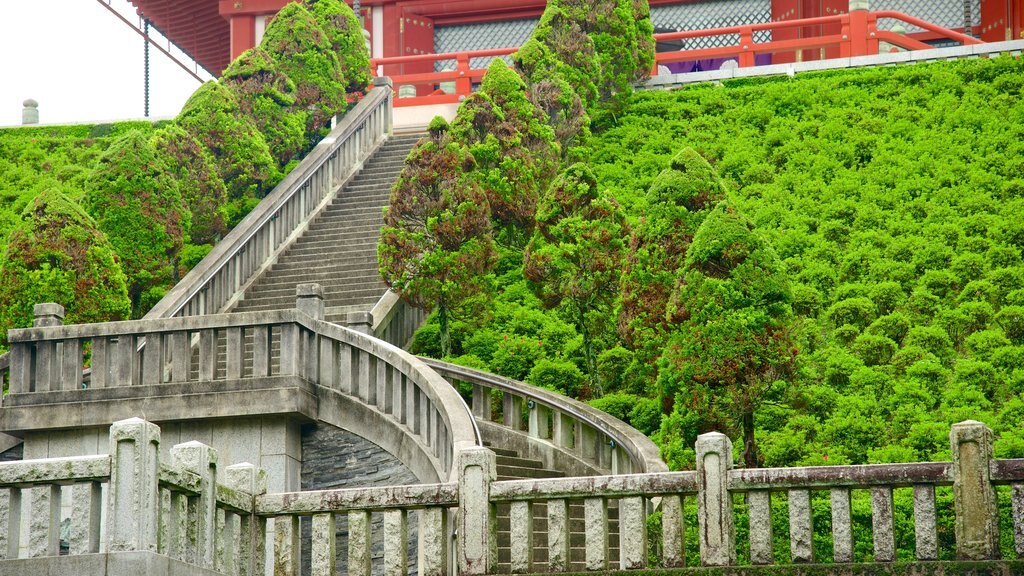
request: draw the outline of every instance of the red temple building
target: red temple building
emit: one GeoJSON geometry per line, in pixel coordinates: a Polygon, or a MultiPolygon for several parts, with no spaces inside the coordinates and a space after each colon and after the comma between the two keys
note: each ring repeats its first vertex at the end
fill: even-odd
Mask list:
{"type": "MultiPolygon", "coordinates": [[[[516,47],[527,39],[545,5],[545,0],[361,0],[360,12],[369,35],[373,58],[381,58],[516,47]]],[[[259,42],[267,22],[288,0],[130,0],[144,18],[213,75],[219,74],[234,57],[259,42]]],[[[673,32],[806,19],[848,13],[851,0],[650,0],[653,21],[657,32],[673,32]]],[[[1024,38],[1024,0],[869,0],[869,10],[895,10],[942,27],[959,31],[988,42],[1024,38]]],[[[754,42],[787,40],[839,33],[838,24],[820,24],[754,33],[754,42]]],[[[673,51],[714,47],[718,37],[702,37],[661,43],[658,51],[673,51]]],[[[830,50],[805,50],[803,54],[773,54],[756,64],[831,57],[830,50]]],[[[942,37],[911,25],[900,31],[922,42],[942,44],[942,37]]],[[[406,64],[401,73],[419,72],[430,63],[406,64]]],[[[888,25],[883,21],[878,21],[879,31],[888,25]]]]}

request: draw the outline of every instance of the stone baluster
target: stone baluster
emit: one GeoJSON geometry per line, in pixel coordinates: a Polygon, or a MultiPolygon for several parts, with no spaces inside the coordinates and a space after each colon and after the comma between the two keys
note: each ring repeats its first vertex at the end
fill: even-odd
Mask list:
{"type": "Polygon", "coordinates": [[[194,563],[209,569],[214,569],[217,532],[216,527],[216,507],[217,451],[206,445],[196,441],[176,445],[170,449],[172,465],[197,475],[200,479],[200,493],[195,499],[195,513],[191,519],[195,524],[191,531],[195,535],[192,543],[195,548],[194,563]]]}
{"type": "Polygon", "coordinates": [[[875,487],[871,489],[872,499],[872,524],[874,551],[874,558],[876,562],[893,562],[895,558],[895,544],[894,521],[892,487],[875,487]]]}
{"type": "Polygon", "coordinates": [[[440,508],[427,508],[419,511],[419,521],[418,536],[419,540],[418,553],[418,571],[421,576],[445,576],[447,567],[448,547],[448,530],[446,509],[440,508]]]}
{"type": "MultiPolygon", "coordinates": [[[[64,360],[58,352],[58,342],[42,340],[35,342],[35,355],[34,391],[39,392],[61,390],[61,368],[64,360]]],[[[33,327],[51,327],[64,325],[64,307],[55,303],[42,303],[34,305],[34,316],[33,327]]]]}
{"type": "Polygon", "coordinates": [[[832,526],[833,540],[833,551],[834,561],[838,563],[848,563],[853,562],[853,545],[851,511],[851,501],[850,490],[846,488],[833,488],[831,492],[832,526]]]}
{"type": "Polygon", "coordinates": [[[992,459],[993,439],[992,431],[982,423],[974,421],[966,421],[953,425],[950,436],[953,459],[954,499],[956,518],[955,528],[958,558],[962,560],[976,560],[995,559],[999,557],[999,527],[995,491],[990,480],[990,463],[992,459]]]}
{"type": "Polygon", "coordinates": [[[506,391],[503,395],[503,422],[505,426],[517,431],[522,430],[522,415],[523,399],[516,395],[506,391]]]}
{"type": "Polygon", "coordinates": [[[486,421],[491,421],[492,417],[491,410],[491,389],[474,383],[472,395],[472,411],[474,416],[479,419],[486,421]]]}
{"type": "Polygon", "coordinates": [[[156,425],[136,418],[114,422],[110,430],[111,475],[108,491],[106,542],[108,552],[133,551],[156,551],[158,528],[158,481],[160,430],[156,425]]]}
{"type": "Polygon", "coordinates": [[[33,486],[30,490],[30,501],[31,513],[29,525],[29,552],[32,557],[57,556],[59,552],[61,493],[60,486],[55,484],[33,486]]]}
{"type": "Polygon", "coordinates": [[[330,512],[313,514],[312,523],[311,570],[312,576],[334,576],[336,572],[336,526],[335,515],[330,512]]]}
{"type": "Polygon", "coordinates": [[[568,502],[562,498],[547,501],[549,571],[553,573],[568,571],[570,560],[570,539],[568,502]]]}
{"type": "Polygon", "coordinates": [[[515,501],[510,504],[510,560],[512,573],[528,573],[532,571],[532,554],[534,547],[533,514],[533,507],[529,501],[515,501]]]}
{"type": "Polygon", "coordinates": [[[1024,558],[1024,483],[1012,483],[1011,488],[1012,512],[1014,531],[1015,552],[1018,559],[1024,558]]]}
{"type": "Polygon", "coordinates": [[[767,565],[773,563],[773,535],[771,513],[771,493],[766,490],[749,491],[746,496],[749,512],[749,531],[751,563],[757,565],[767,565]]]}
{"type": "Polygon", "coordinates": [[[72,510],[71,515],[71,529],[69,545],[69,553],[75,555],[99,552],[100,544],[101,511],[102,503],[102,491],[100,482],[88,482],[73,485],[71,491],[72,510]]]}
{"type": "Polygon", "coordinates": [[[384,510],[383,517],[384,543],[384,576],[406,576],[408,571],[408,523],[406,510],[400,509],[384,510]]]}
{"type": "Polygon", "coordinates": [[[620,563],[621,569],[628,570],[645,568],[647,564],[647,553],[646,506],[645,499],[641,497],[629,497],[621,499],[619,503],[620,545],[620,563]]]}
{"type": "Polygon", "coordinates": [[[363,510],[353,510],[348,513],[349,540],[348,545],[348,573],[352,576],[371,576],[371,560],[372,559],[370,513],[363,510]]]}
{"type": "Polygon", "coordinates": [[[809,490],[797,489],[788,490],[790,525],[790,536],[791,558],[794,564],[814,562],[813,536],[813,521],[809,490]]]}
{"type": "MultiPolygon", "coordinates": [[[[263,572],[265,552],[266,520],[253,514],[239,515],[238,530],[239,534],[236,560],[237,572],[243,576],[254,576],[263,572]]],[[[249,463],[241,463],[225,468],[225,486],[254,497],[267,493],[267,477],[266,472],[249,463]]]]}
{"type": "Polygon", "coordinates": [[[459,561],[459,574],[474,576],[493,573],[496,563],[497,552],[495,530],[496,518],[490,500],[490,486],[496,479],[496,465],[494,453],[487,448],[470,448],[459,452],[457,456],[459,491],[459,507],[457,524],[459,561]]]}
{"type": "Polygon", "coordinates": [[[0,560],[19,558],[19,546],[21,531],[22,494],[21,488],[0,487],[0,560]]]}
{"type": "Polygon", "coordinates": [[[585,566],[588,571],[603,571],[608,569],[608,518],[607,501],[602,497],[584,498],[585,538],[585,566]]]}
{"type": "Polygon", "coordinates": [[[682,497],[675,495],[667,495],[662,498],[662,542],[663,554],[662,563],[664,568],[679,568],[685,566],[684,536],[685,532],[684,519],[682,508],[682,497]]]}
{"type": "Polygon", "coordinates": [[[915,549],[915,555],[918,560],[929,561],[938,559],[936,515],[935,494],[935,489],[933,485],[916,485],[913,490],[915,533],[916,544],[915,549]]]}
{"type": "Polygon", "coordinates": [[[732,444],[729,438],[722,433],[712,432],[698,436],[696,447],[696,457],[698,492],[698,515],[700,555],[702,564],[708,566],[726,566],[735,564],[736,558],[735,534],[732,510],[732,501],[728,488],[728,471],[733,467],[732,444]]]}

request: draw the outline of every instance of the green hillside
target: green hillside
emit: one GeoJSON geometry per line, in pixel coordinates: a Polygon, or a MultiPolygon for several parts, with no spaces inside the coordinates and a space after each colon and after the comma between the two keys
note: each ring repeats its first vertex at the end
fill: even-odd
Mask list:
{"type": "Polygon", "coordinates": [[[80,201],[84,194],[86,180],[97,158],[114,140],[133,130],[151,132],[160,125],[144,121],[127,121],[108,124],[87,124],[62,126],[21,127],[0,130],[0,245],[6,244],[6,238],[28,203],[43,190],[55,186],[75,201],[80,201]]]}
{"type": "MultiPolygon", "coordinates": [[[[673,91],[635,93],[622,111],[595,115],[594,136],[585,155],[602,194],[618,200],[634,233],[632,262],[638,261],[636,231],[650,229],[664,207],[648,200],[675,178],[693,179],[700,170],[697,160],[678,160],[676,176],[665,171],[680,150],[694,148],[719,174],[730,209],[773,249],[789,291],[792,316],[773,333],[791,343],[797,353],[789,374],[769,383],[753,414],[762,465],[773,466],[907,461],[949,458],[948,425],[969,418],[987,422],[997,433],[997,457],[1024,457],[1024,435],[1018,429],[1024,415],[1024,218],[1024,60],[1005,57],[900,67],[841,71],[693,86],[673,91]]],[[[630,277],[653,283],[655,271],[629,265],[615,306],[596,322],[597,378],[588,375],[588,356],[573,312],[563,303],[545,310],[544,288],[523,280],[521,247],[499,246],[502,257],[492,278],[496,291],[481,315],[479,306],[452,326],[451,359],[585,398],[653,435],[672,467],[689,467],[696,434],[714,428],[741,431],[728,403],[706,404],[681,380],[689,365],[668,366],[680,327],[679,300],[685,296],[684,246],[693,238],[691,230],[675,260],[670,286],[667,335],[627,334],[622,294],[630,277]]],[[[440,354],[437,325],[428,323],[413,346],[420,353],[440,354]]],[[[694,209],[695,227],[708,211],[694,209]]]]}

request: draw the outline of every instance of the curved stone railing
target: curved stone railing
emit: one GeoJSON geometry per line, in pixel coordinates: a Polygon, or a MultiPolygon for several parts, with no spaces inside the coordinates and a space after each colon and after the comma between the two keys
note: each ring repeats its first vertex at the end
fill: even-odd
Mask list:
{"type": "Polygon", "coordinates": [[[372,323],[371,329],[374,336],[401,348],[406,347],[410,342],[417,329],[421,326],[426,318],[426,312],[409,304],[396,293],[388,289],[375,305],[370,312],[372,323]]]}
{"type": "Polygon", "coordinates": [[[249,214],[146,315],[146,319],[223,313],[234,305],[245,288],[274,262],[279,254],[305,230],[311,218],[329,203],[337,189],[353,177],[392,131],[392,91],[388,79],[382,79],[340,122],[253,211],[249,214]]]}
{"type": "Polygon", "coordinates": [[[618,419],[586,404],[559,394],[521,382],[454,364],[423,358],[425,364],[451,381],[462,381],[472,384],[472,414],[482,422],[493,422],[516,432],[525,432],[532,441],[541,442],[584,462],[598,471],[615,474],[667,471],[667,467],[659,455],[659,448],[642,433],[618,419]],[[502,392],[502,416],[500,421],[493,420],[491,406],[491,389],[502,392]],[[523,417],[524,406],[528,415],[523,417]]]}
{"type": "Polygon", "coordinates": [[[294,414],[338,426],[370,439],[403,461],[422,481],[447,481],[458,451],[481,444],[472,414],[457,392],[442,378],[414,356],[381,340],[323,321],[323,300],[316,285],[304,285],[297,301],[298,310],[240,313],[62,326],[63,310],[54,304],[36,306],[41,315],[35,328],[11,330],[10,393],[2,399],[0,430],[15,432],[60,428],[104,426],[134,413],[159,422],[279,414],[294,414]]]}

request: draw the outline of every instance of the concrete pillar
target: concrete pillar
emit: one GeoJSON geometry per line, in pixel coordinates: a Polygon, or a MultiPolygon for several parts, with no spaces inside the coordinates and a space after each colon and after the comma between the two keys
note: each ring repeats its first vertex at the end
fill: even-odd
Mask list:
{"type": "Polygon", "coordinates": [[[111,475],[108,490],[108,507],[106,536],[107,552],[129,551],[156,551],[157,545],[159,497],[158,492],[160,430],[156,425],[137,418],[114,422],[110,430],[111,475]]]}
{"type": "Polygon", "coordinates": [[[995,492],[990,479],[990,465],[993,447],[993,433],[984,423],[969,420],[953,425],[950,435],[953,463],[954,485],[954,498],[956,518],[955,529],[958,559],[965,560],[999,559],[999,524],[995,492]]]}
{"type": "Polygon", "coordinates": [[[55,303],[40,303],[34,305],[33,311],[34,315],[33,327],[45,327],[60,326],[64,324],[65,310],[63,306],[55,303]]]}
{"type": "Polygon", "coordinates": [[[324,320],[325,316],[325,310],[323,296],[323,290],[320,284],[314,283],[307,283],[296,285],[296,309],[301,312],[317,320],[324,320]]]}
{"type": "Polygon", "coordinates": [[[548,537],[549,571],[554,573],[568,571],[570,558],[570,538],[568,502],[562,499],[547,501],[548,525],[548,537]]]}
{"type": "Polygon", "coordinates": [[[628,497],[620,500],[619,504],[620,526],[620,569],[627,570],[645,568],[647,564],[647,554],[646,505],[643,497],[628,497]]]}
{"type": "Polygon", "coordinates": [[[473,576],[493,573],[496,566],[497,553],[495,527],[496,515],[492,512],[489,496],[491,483],[496,480],[496,462],[494,453],[487,448],[471,448],[458,452],[457,463],[459,490],[459,505],[457,522],[459,565],[460,573],[467,576],[473,576]]]}
{"type": "Polygon", "coordinates": [[[312,528],[311,572],[313,576],[334,576],[336,572],[336,526],[335,517],[332,512],[313,514],[312,528]]]}
{"type": "Polygon", "coordinates": [[[698,518],[701,565],[712,566],[726,566],[736,564],[735,534],[732,511],[732,500],[728,490],[728,471],[733,467],[732,443],[726,435],[716,432],[699,435],[696,445],[696,459],[698,490],[698,518]]]}
{"type": "Polygon", "coordinates": [[[216,510],[217,452],[213,448],[196,441],[176,445],[170,449],[172,464],[200,477],[200,492],[197,503],[195,539],[195,558],[198,565],[210,569],[214,568],[214,561],[216,530],[216,510]]]}
{"type": "MultiPolygon", "coordinates": [[[[266,521],[253,514],[241,516],[239,526],[240,535],[236,561],[239,574],[245,576],[263,574],[265,555],[266,521]]],[[[247,462],[229,466],[224,469],[224,484],[228,487],[254,497],[267,493],[267,475],[265,471],[247,462]]]]}
{"type": "Polygon", "coordinates": [[[371,542],[370,512],[361,510],[348,511],[349,544],[348,553],[348,574],[352,576],[369,576],[371,572],[371,561],[372,557],[371,542]]]}
{"type": "Polygon", "coordinates": [[[685,531],[681,497],[677,495],[667,495],[662,498],[662,533],[663,567],[668,568],[679,568],[685,566],[684,535],[685,531]]]}
{"type": "Polygon", "coordinates": [[[419,518],[418,535],[419,539],[418,554],[419,575],[424,576],[442,576],[446,573],[448,545],[448,529],[445,508],[427,508],[419,511],[419,518]]]}
{"type": "Polygon", "coordinates": [[[348,328],[367,335],[372,335],[373,317],[371,312],[350,312],[346,318],[345,324],[348,328]]]}
{"type": "Polygon", "coordinates": [[[407,511],[400,509],[383,511],[384,549],[384,576],[406,576],[408,569],[407,563],[408,547],[408,532],[407,511]]]}
{"type": "Polygon", "coordinates": [[[24,125],[34,125],[39,124],[39,119],[38,102],[32,99],[27,99],[23,102],[22,123],[24,125]]]}

